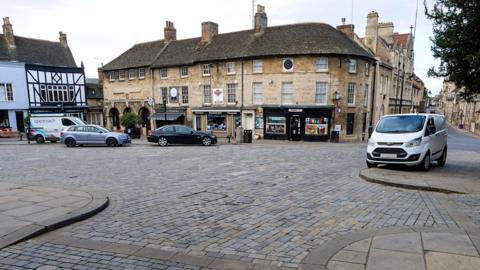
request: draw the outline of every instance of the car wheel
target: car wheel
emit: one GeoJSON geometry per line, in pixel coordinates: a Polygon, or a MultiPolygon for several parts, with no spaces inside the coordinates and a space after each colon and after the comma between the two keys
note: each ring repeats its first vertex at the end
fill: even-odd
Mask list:
{"type": "Polygon", "coordinates": [[[65,145],[68,147],[74,147],[76,145],[76,141],[74,139],[70,138],[69,138],[65,140],[65,145]]]}
{"type": "Polygon", "coordinates": [[[36,144],[37,143],[39,143],[40,144],[45,142],[45,140],[43,136],[39,135],[35,137],[36,144]]]}
{"type": "Polygon", "coordinates": [[[166,138],[164,137],[160,137],[158,140],[158,145],[161,146],[167,146],[168,144],[168,142],[166,138]]]}
{"type": "Polygon", "coordinates": [[[420,165],[420,169],[424,171],[428,171],[430,169],[431,161],[430,152],[427,152],[421,164],[420,165]]]}
{"type": "Polygon", "coordinates": [[[208,137],[204,137],[202,140],[202,144],[205,146],[210,146],[211,144],[211,139],[208,137]]]}
{"type": "Polygon", "coordinates": [[[116,139],[114,138],[108,138],[106,142],[107,146],[112,147],[118,146],[116,145],[118,144],[116,139]]]}
{"type": "Polygon", "coordinates": [[[440,166],[444,166],[446,162],[447,156],[447,149],[446,147],[443,151],[442,156],[437,160],[437,164],[440,166]]]}
{"type": "Polygon", "coordinates": [[[378,166],[378,164],[376,163],[371,163],[367,161],[366,163],[368,168],[374,168],[378,166]]]}

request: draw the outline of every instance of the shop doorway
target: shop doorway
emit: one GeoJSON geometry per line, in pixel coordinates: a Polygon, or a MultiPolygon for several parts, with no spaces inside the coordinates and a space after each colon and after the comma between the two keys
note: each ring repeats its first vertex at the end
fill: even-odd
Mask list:
{"type": "Polygon", "coordinates": [[[17,111],[15,112],[16,118],[17,130],[20,132],[25,132],[24,119],[23,115],[23,111],[17,111]]]}
{"type": "Polygon", "coordinates": [[[292,115],[290,118],[290,140],[296,141],[301,140],[301,119],[300,115],[292,115]]]}
{"type": "Polygon", "coordinates": [[[118,131],[120,128],[119,111],[115,108],[111,108],[109,112],[109,115],[112,126],[112,128],[116,128],[118,131]]]}
{"type": "Polygon", "coordinates": [[[140,107],[139,114],[142,121],[142,127],[145,127],[147,134],[151,130],[150,117],[150,112],[146,107],[142,107],[141,109],[140,107]]]}

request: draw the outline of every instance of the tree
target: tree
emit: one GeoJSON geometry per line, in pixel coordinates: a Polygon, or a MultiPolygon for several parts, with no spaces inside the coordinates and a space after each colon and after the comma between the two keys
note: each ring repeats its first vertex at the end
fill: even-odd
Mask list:
{"type": "Polygon", "coordinates": [[[122,115],[120,119],[120,123],[121,125],[126,127],[127,128],[135,128],[136,126],[137,125],[142,123],[142,121],[140,117],[136,114],[134,112],[130,112],[122,115]]]}
{"type": "Polygon", "coordinates": [[[436,0],[431,10],[427,8],[426,0],[424,0],[425,12],[427,17],[433,21],[433,36],[431,40],[433,43],[432,48],[433,56],[440,59],[440,66],[429,68],[428,75],[435,77],[446,77],[450,81],[455,83],[457,87],[465,87],[461,94],[465,99],[469,100],[476,94],[480,93],[480,0],[436,0]]]}

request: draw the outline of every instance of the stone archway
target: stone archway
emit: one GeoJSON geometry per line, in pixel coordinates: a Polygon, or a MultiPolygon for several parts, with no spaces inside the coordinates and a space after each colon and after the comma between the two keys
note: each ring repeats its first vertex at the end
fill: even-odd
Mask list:
{"type": "Polygon", "coordinates": [[[118,131],[120,128],[120,118],[119,116],[120,114],[117,108],[111,108],[109,111],[109,116],[110,122],[112,126],[112,128],[116,128],[118,131]]]}
{"type": "Polygon", "coordinates": [[[123,115],[124,114],[132,112],[132,109],[130,107],[126,107],[123,111],[123,115]]]}
{"type": "Polygon", "coordinates": [[[142,120],[142,127],[145,127],[147,134],[149,133],[147,132],[151,130],[151,123],[149,117],[150,117],[150,113],[149,109],[145,107],[141,107],[138,113],[138,114],[142,120]]]}

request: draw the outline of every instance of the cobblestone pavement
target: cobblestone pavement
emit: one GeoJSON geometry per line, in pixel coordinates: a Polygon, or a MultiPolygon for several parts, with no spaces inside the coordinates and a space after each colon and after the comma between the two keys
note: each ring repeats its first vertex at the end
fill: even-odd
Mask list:
{"type": "MultiPolygon", "coordinates": [[[[2,181],[57,186],[75,186],[107,192],[111,199],[111,206],[92,218],[57,231],[72,238],[115,243],[211,257],[233,259],[245,262],[295,268],[312,249],[330,240],[353,231],[398,226],[421,226],[437,228],[459,228],[441,202],[442,194],[399,189],[366,182],[358,177],[359,170],[364,167],[365,144],[349,144],[269,142],[249,145],[223,145],[212,147],[190,146],[175,146],[164,148],[151,145],[135,145],[117,148],[95,147],[66,148],[62,145],[1,146],[4,153],[1,158],[2,181]]],[[[49,242],[33,240],[0,251],[0,265],[14,265],[10,257],[27,250],[39,250],[48,246],[49,242]]],[[[80,250],[86,255],[81,260],[92,262],[103,252],[92,250],[80,250]]],[[[470,196],[467,205],[479,205],[480,196],[470,196]]],[[[134,265],[142,266],[141,259],[126,257],[134,265]]],[[[32,262],[36,256],[23,255],[22,261],[32,262]]],[[[160,262],[161,267],[188,267],[160,262]]],[[[464,197],[455,194],[455,202],[464,203],[464,197]]],[[[462,208],[469,212],[471,208],[462,208]]]]}

